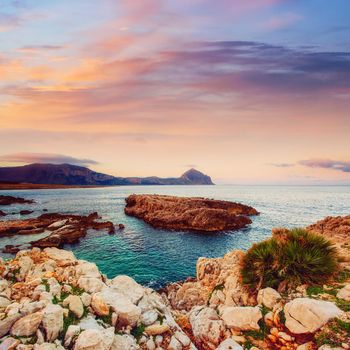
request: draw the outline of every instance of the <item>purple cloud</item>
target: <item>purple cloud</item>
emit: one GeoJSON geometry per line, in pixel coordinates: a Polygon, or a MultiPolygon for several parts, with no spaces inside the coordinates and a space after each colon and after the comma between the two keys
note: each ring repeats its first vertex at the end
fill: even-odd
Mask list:
{"type": "Polygon", "coordinates": [[[343,172],[350,172],[350,161],[339,161],[327,159],[310,159],[308,160],[303,160],[299,161],[299,164],[309,167],[314,168],[320,168],[331,169],[343,172]]]}
{"type": "Polygon", "coordinates": [[[295,165],[291,163],[270,163],[269,165],[276,167],[283,168],[292,167],[295,165]]]}
{"type": "Polygon", "coordinates": [[[4,155],[0,156],[0,162],[19,163],[42,163],[61,164],[66,163],[85,166],[97,164],[99,163],[95,161],[88,159],[82,159],[64,155],[57,154],[43,153],[15,153],[13,154],[4,155]]]}

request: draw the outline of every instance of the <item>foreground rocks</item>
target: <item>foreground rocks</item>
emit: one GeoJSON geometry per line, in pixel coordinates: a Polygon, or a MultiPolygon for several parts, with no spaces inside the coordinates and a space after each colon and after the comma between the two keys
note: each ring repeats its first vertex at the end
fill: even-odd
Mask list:
{"type": "MultiPolygon", "coordinates": [[[[99,217],[97,213],[93,213],[87,216],[60,214],[54,213],[52,214],[44,214],[36,218],[21,220],[0,221],[0,237],[43,233],[47,232],[48,236],[36,241],[31,242],[31,246],[44,248],[47,247],[61,247],[65,244],[71,244],[79,242],[81,238],[85,237],[89,229],[102,230],[107,230],[110,234],[116,232],[113,223],[109,221],[98,221],[99,217]]],[[[20,246],[6,246],[3,252],[11,253],[15,253],[20,250],[20,246]]]]}
{"type": "Polygon", "coordinates": [[[111,281],[101,274],[95,264],[76,259],[73,253],[55,248],[34,249],[26,251],[20,251],[13,260],[1,262],[0,295],[6,302],[0,303],[0,349],[37,350],[73,349],[78,350],[131,350],[144,349],[195,350],[196,348],[190,339],[182,330],[176,322],[161,296],[152,290],[141,286],[128,276],[118,276],[111,281]]]}
{"type": "Polygon", "coordinates": [[[248,216],[259,214],[254,208],[242,204],[225,201],[215,200],[200,198],[190,198],[159,195],[136,195],[135,194],[126,198],[125,214],[142,219],[153,227],[172,230],[186,230],[209,232],[228,230],[235,230],[243,228],[252,223],[248,216]]]}

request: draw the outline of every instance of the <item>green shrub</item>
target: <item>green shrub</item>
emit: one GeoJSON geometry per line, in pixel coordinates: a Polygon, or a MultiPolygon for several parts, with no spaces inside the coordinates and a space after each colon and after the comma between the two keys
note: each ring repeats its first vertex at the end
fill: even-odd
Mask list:
{"type": "Polygon", "coordinates": [[[337,258],[336,249],[331,242],[319,235],[310,233],[303,229],[297,229],[289,230],[281,229],[274,232],[273,237],[265,241],[253,245],[247,252],[245,256],[243,266],[241,271],[244,283],[249,285],[253,288],[259,289],[265,287],[269,287],[276,288],[282,291],[294,286],[302,284],[317,284],[325,282],[331,276],[335,273],[337,265],[337,258]]]}

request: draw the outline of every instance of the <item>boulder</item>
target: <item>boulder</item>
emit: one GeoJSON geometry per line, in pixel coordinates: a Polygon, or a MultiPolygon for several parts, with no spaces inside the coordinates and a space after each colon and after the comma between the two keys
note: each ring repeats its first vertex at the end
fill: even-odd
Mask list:
{"type": "Polygon", "coordinates": [[[16,348],[20,343],[21,342],[17,339],[10,337],[3,340],[0,345],[0,350],[12,350],[16,349],[16,348]]]}
{"type": "Polygon", "coordinates": [[[229,338],[220,343],[216,350],[243,350],[243,347],[239,345],[236,341],[231,338],[229,338]]]}
{"type": "Polygon", "coordinates": [[[219,345],[220,341],[223,339],[225,331],[225,326],[223,321],[219,317],[215,310],[211,308],[198,306],[193,308],[190,313],[189,318],[193,333],[195,338],[198,343],[209,344],[209,347],[214,348],[219,345]]]}
{"type": "Polygon", "coordinates": [[[145,328],[145,333],[149,335],[149,336],[153,336],[160,335],[169,331],[170,329],[170,327],[166,324],[154,324],[145,328]]]}
{"type": "Polygon", "coordinates": [[[348,284],[343,287],[343,288],[339,290],[336,296],[337,298],[345,300],[350,302],[350,284],[348,284]]]}
{"type": "Polygon", "coordinates": [[[0,337],[2,337],[6,335],[10,330],[13,325],[17,320],[21,318],[21,316],[18,312],[18,308],[15,313],[12,314],[1,320],[0,321],[0,337]]]}
{"type": "Polygon", "coordinates": [[[70,295],[64,300],[63,304],[64,306],[68,306],[70,311],[74,314],[79,318],[80,318],[83,316],[84,312],[84,307],[80,297],[76,295],[70,295]]]}
{"type": "Polygon", "coordinates": [[[138,283],[128,276],[124,275],[120,275],[112,279],[111,283],[111,287],[118,292],[119,292],[124,295],[131,300],[131,302],[135,304],[143,297],[144,293],[144,288],[138,284],[138,283]]]}
{"type": "Polygon", "coordinates": [[[34,334],[37,330],[43,318],[43,316],[42,312],[35,312],[37,313],[30,314],[19,319],[14,323],[12,327],[10,332],[12,336],[22,337],[23,336],[30,336],[34,334]]]}
{"type": "Polygon", "coordinates": [[[120,335],[118,334],[114,336],[113,342],[110,350],[136,350],[140,349],[139,345],[136,342],[135,338],[134,338],[131,336],[126,334],[120,335]]]}
{"type": "Polygon", "coordinates": [[[258,322],[262,317],[261,311],[259,307],[233,307],[227,306],[229,307],[222,307],[220,310],[221,317],[227,327],[237,330],[241,331],[252,330],[259,330],[259,326],[258,322]]]}
{"type": "Polygon", "coordinates": [[[73,252],[56,248],[55,247],[51,247],[49,248],[45,248],[44,251],[48,257],[49,258],[55,261],[63,262],[65,264],[69,263],[73,263],[77,261],[77,260],[74,255],[73,252]]]}
{"type": "Polygon", "coordinates": [[[296,334],[309,333],[314,333],[328,322],[330,319],[341,316],[344,313],[333,303],[328,301],[324,301],[307,298],[298,298],[291,301],[285,305],[284,310],[286,320],[285,325],[291,332],[296,334]]]}
{"type": "Polygon", "coordinates": [[[67,330],[67,331],[65,335],[64,341],[64,345],[67,349],[70,346],[74,338],[79,335],[79,334],[81,330],[80,326],[76,325],[70,325],[67,330]]]}
{"type": "Polygon", "coordinates": [[[100,330],[92,329],[88,330],[84,330],[78,337],[75,343],[74,350],[109,350],[113,344],[114,338],[114,328],[109,328],[102,331],[100,330]]]}
{"type": "Polygon", "coordinates": [[[273,308],[282,298],[280,294],[274,289],[269,287],[259,290],[257,298],[258,304],[263,305],[270,309],[274,309],[273,308]]]}
{"type": "Polygon", "coordinates": [[[148,326],[156,322],[158,318],[159,314],[154,310],[149,310],[142,314],[140,320],[144,325],[148,326]]]}
{"type": "Polygon", "coordinates": [[[91,293],[95,293],[100,291],[105,285],[102,281],[101,279],[93,277],[80,277],[78,280],[78,286],[86,291],[86,292],[91,293]]]}
{"type": "Polygon", "coordinates": [[[44,330],[45,328],[46,335],[46,339],[49,343],[50,342],[54,341],[58,336],[60,332],[63,328],[63,310],[61,306],[52,304],[49,304],[43,311],[43,316],[42,323],[44,330]]]}

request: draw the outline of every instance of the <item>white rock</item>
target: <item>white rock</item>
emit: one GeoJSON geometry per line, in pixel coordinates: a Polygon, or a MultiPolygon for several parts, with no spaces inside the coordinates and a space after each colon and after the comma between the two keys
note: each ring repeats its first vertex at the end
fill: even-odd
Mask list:
{"type": "Polygon", "coordinates": [[[129,299],[122,294],[110,288],[105,288],[99,293],[97,293],[99,298],[107,305],[111,307],[114,312],[118,315],[118,319],[123,322],[131,326],[135,325],[139,319],[141,315],[141,309],[133,304],[129,299]]]}
{"type": "Polygon", "coordinates": [[[115,335],[114,338],[112,345],[111,350],[136,350],[140,348],[136,341],[132,336],[125,334],[123,335],[115,335]]]}
{"type": "Polygon", "coordinates": [[[105,285],[102,281],[101,279],[93,277],[80,277],[78,280],[78,286],[86,291],[86,292],[91,293],[95,293],[100,291],[105,285]]]}
{"type": "Polygon", "coordinates": [[[79,259],[78,264],[75,268],[77,277],[85,277],[96,278],[101,279],[101,275],[96,264],[82,260],[80,260],[79,259]]]}
{"type": "Polygon", "coordinates": [[[178,339],[173,336],[172,336],[170,340],[170,342],[168,346],[168,350],[182,350],[182,345],[178,339]]]}
{"type": "Polygon", "coordinates": [[[259,307],[238,307],[231,306],[227,307],[223,307],[221,310],[221,317],[225,323],[226,326],[237,330],[257,330],[260,328],[258,322],[262,317],[261,311],[259,307]]]}
{"type": "Polygon", "coordinates": [[[83,304],[79,296],[75,295],[69,295],[63,302],[63,304],[64,306],[68,306],[70,311],[74,314],[79,318],[81,318],[82,317],[84,313],[84,309],[83,304]]]}
{"type": "Polygon", "coordinates": [[[97,321],[92,315],[88,315],[88,316],[80,320],[79,325],[81,329],[86,330],[95,329],[100,330],[104,330],[105,328],[99,323],[97,321]]]}
{"type": "Polygon", "coordinates": [[[286,304],[284,308],[284,311],[286,319],[285,325],[291,332],[296,334],[309,333],[313,333],[327,323],[330,319],[341,316],[344,313],[332,302],[318,300],[307,298],[297,298],[286,304]]]}
{"type": "Polygon", "coordinates": [[[0,350],[14,350],[20,343],[21,342],[17,339],[15,339],[10,337],[3,340],[2,341],[0,345],[0,350]]]}
{"type": "Polygon", "coordinates": [[[5,318],[1,320],[0,321],[0,338],[6,335],[10,330],[12,326],[17,320],[21,318],[22,314],[21,316],[19,313],[16,313],[9,315],[5,318]]]}
{"type": "Polygon", "coordinates": [[[1,296],[0,297],[0,309],[4,309],[5,308],[11,304],[11,302],[8,298],[1,296]]]}
{"type": "Polygon", "coordinates": [[[243,350],[242,346],[240,346],[237,342],[230,338],[229,338],[220,343],[219,347],[217,347],[217,350],[243,350]]]}
{"type": "Polygon", "coordinates": [[[213,348],[219,344],[220,339],[224,336],[225,330],[224,322],[219,318],[215,310],[211,308],[198,306],[191,309],[189,316],[190,321],[192,328],[192,330],[196,340],[204,344],[210,344],[211,348],[213,348]]]}
{"type": "Polygon", "coordinates": [[[282,299],[281,295],[274,289],[269,287],[259,290],[257,298],[258,304],[266,306],[267,308],[271,309],[282,299]]]}
{"type": "Polygon", "coordinates": [[[141,315],[140,321],[147,326],[148,326],[156,322],[158,318],[158,313],[154,310],[151,310],[147,311],[141,315]]]}
{"type": "Polygon", "coordinates": [[[33,260],[28,256],[22,256],[18,261],[19,269],[20,269],[19,273],[17,277],[21,280],[24,280],[26,276],[32,267],[33,265],[33,260]]]}
{"type": "Polygon", "coordinates": [[[151,338],[147,340],[146,344],[147,350],[155,350],[156,346],[154,341],[153,338],[151,338]]]}
{"type": "Polygon", "coordinates": [[[350,301],[350,284],[348,284],[343,287],[343,288],[339,290],[336,296],[337,298],[342,299],[348,301],[350,301]]]}
{"type": "Polygon", "coordinates": [[[33,350],[57,350],[57,348],[56,344],[52,343],[43,343],[41,344],[34,344],[33,350]]]}
{"type": "Polygon", "coordinates": [[[60,297],[61,293],[61,286],[57,280],[54,277],[50,277],[47,282],[49,286],[49,292],[54,296],[60,297]]]}
{"type": "Polygon", "coordinates": [[[296,350],[312,350],[313,348],[313,342],[310,341],[310,342],[305,343],[298,346],[296,350]]]}
{"type": "Polygon", "coordinates": [[[65,220],[60,220],[55,222],[48,226],[48,229],[52,229],[59,228],[65,225],[67,221],[67,219],[63,219],[65,220]]]}
{"type": "Polygon", "coordinates": [[[1,292],[8,288],[9,284],[7,280],[0,277],[0,292],[1,292]]]}
{"type": "Polygon", "coordinates": [[[63,265],[70,264],[76,262],[77,260],[74,255],[71,251],[63,250],[56,248],[45,248],[44,251],[49,258],[56,261],[60,262],[63,265]]]}
{"type": "Polygon", "coordinates": [[[131,278],[128,276],[124,275],[120,275],[111,280],[111,287],[128,298],[135,304],[143,297],[144,293],[144,288],[131,278]]]}
{"type": "Polygon", "coordinates": [[[43,318],[43,314],[41,312],[37,312],[23,317],[17,320],[13,325],[11,329],[11,335],[16,336],[30,336],[34,334],[37,330],[43,318]]]}
{"type": "Polygon", "coordinates": [[[70,325],[67,330],[66,334],[65,335],[64,341],[64,345],[67,349],[70,346],[73,339],[75,337],[79,334],[81,330],[80,326],[76,325],[70,325]]]}
{"type": "Polygon", "coordinates": [[[174,334],[174,335],[179,342],[184,346],[189,346],[191,342],[189,338],[185,333],[178,331],[177,330],[174,334]]]}
{"type": "Polygon", "coordinates": [[[80,297],[83,304],[83,305],[87,307],[90,306],[92,297],[91,296],[91,295],[85,292],[83,293],[82,293],[80,297]]]}
{"type": "Polygon", "coordinates": [[[58,336],[60,332],[63,328],[63,310],[61,306],[52,304],[49,304],[43,311],[43,318],[42,323],[44,330],[45,328],[46,335],[46,339],[49,343],[50,342],[54,341],[58,336]]]}
{"type": "Polygon", "coordinates": [[[163,340],[163,336],[159,335],[158,334],[155,338],[155,343],[158,347],[159,346],[162,344],[163,340]]]}
{"type": "Polygon", "coordinates": [[[102,331],[96,329],[84,330],[78,337],[74,346],[74,350],[109,350],[111,347],[114,340],[114,328],[111,327],[102,331]]]}

